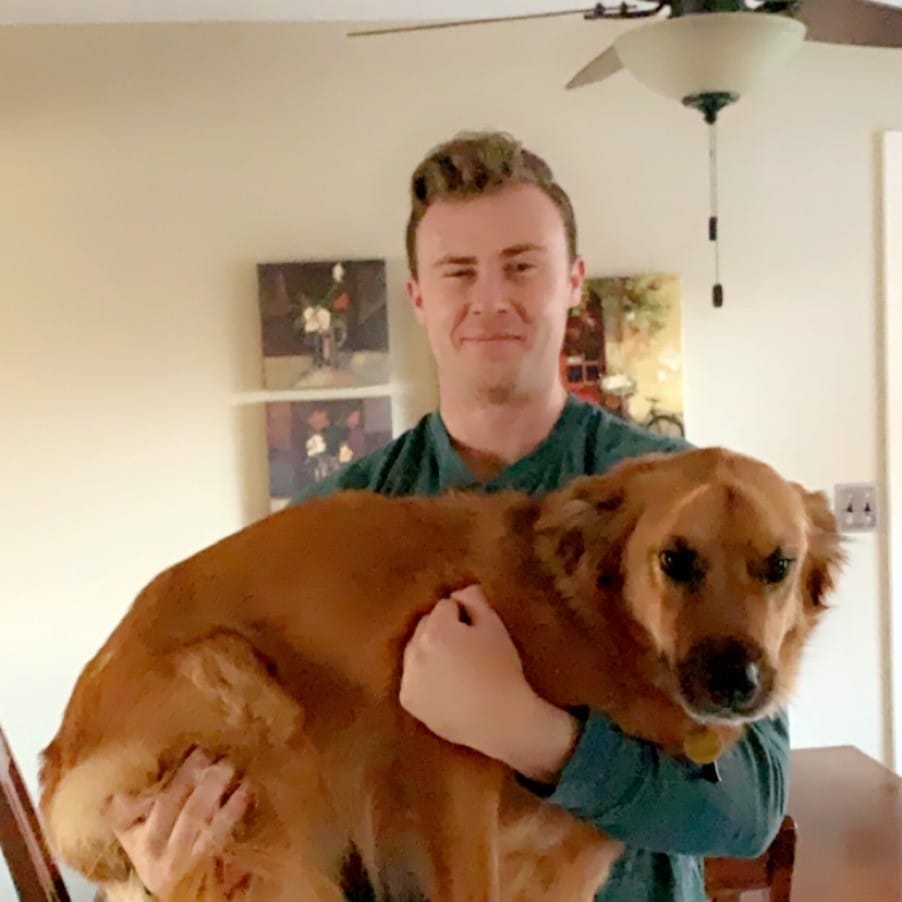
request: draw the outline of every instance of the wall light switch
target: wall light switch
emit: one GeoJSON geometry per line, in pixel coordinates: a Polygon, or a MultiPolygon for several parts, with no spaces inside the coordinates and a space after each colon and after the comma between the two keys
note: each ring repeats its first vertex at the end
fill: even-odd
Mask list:
{"type": "Polygon", "coordinates": [[[835,512],[841,531],[845,532],[868,531],[875,530],[878,522],[877,491],[875,484],[865,483],[855,484],[840,484],[835,486],[835,512]]]}

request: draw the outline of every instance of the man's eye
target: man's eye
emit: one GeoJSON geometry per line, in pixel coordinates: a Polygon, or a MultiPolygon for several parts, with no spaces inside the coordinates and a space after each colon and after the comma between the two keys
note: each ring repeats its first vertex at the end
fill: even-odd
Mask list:
{"type": "Polygon", "coordinates": [[[532,263],[524,261],[514,263],[512,267],[516,273],[522,273],[530,271],[535,269],[535,265],[532,263]]]}
{"type": "Polygon", "coordinates": [[[474,270],[455,270],[446,273],[446,277],[451,278],[465,278],[470,277],[474,275],[474,270]]]}

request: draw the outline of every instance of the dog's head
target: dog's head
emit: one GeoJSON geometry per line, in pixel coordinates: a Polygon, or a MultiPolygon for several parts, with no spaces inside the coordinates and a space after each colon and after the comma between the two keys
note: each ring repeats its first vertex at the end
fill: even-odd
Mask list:
{"type": "Polygon", "coordinates": [[[819,620],[843,560],[840,535],[826,497],[784,479],[761,461],[715,448],[641,457],[619,465],[604,475],[578,478],[547,508],[538,526],[546,563],[554,556],[558,585],[588,629],[601,626],[602,607],[617,598],[670,674],[672,694],[694,719],[707,722],[741,722],[765,716],[788,700],[806,638],[819,620]]]}

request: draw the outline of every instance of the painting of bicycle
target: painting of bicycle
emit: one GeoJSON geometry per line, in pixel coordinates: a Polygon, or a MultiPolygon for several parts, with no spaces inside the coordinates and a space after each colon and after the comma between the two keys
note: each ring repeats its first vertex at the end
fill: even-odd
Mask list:
{"type": "Polygon", "coordinates": [[[650,273],[625,276],[592,277],[586,280],[580,304],[570,309],[560,363],[562,381],[570,392],[602,405],[619,416],[637,423],[660,435],[685,437],[683,400],[681,299],[679,277],[673,274],[650,273]]]}

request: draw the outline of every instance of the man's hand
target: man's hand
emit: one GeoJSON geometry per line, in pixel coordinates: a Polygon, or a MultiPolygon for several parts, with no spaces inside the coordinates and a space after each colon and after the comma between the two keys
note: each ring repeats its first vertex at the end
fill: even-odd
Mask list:
{"type": "Polygon", "coordinates": [[[204,858],[216,855],[224,846],[232,831],[251,806],[253,800],[251,788],[243,781],[233,792],[228,793],[235,776],[234,768],[226,761],[214,762],[203,750],[195,750],[172,775],[170,780],[139,796],[116,795],[112,798],[109,813],[114,833],[131,861],[137,875],[146,888],[155,895],[165,895],[204,858]]]}
{"type": "Polygon", "coordinates": [[[526,680],[518,652],[500,618],[488,604],[479,586],[470,586],[439,602],[418,624],[405,650],[400,695],[401,706],[441,738],[473,749],[505,763],[528,778],[543,782],[553,782],[571,753],[580,729],[577,719],[540,698],[526,680]],[[469,623],[460,617],[463,610],[469,623]]]}

